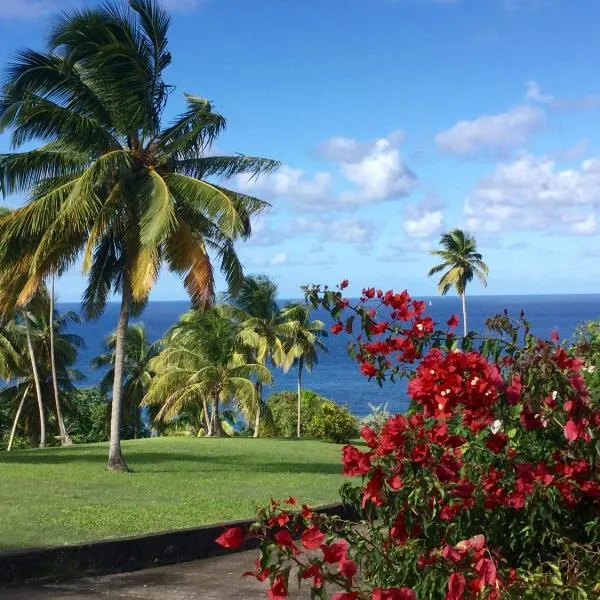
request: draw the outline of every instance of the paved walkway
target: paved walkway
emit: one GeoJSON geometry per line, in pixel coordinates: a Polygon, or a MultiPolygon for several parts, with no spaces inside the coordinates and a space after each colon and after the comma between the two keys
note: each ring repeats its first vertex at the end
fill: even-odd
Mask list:
{"type": "MultiPolygon", "coordinates": [[[[191,562],[154,568],[136,572],[88,578],[70,582],[50,584],[5,590],[0,590],[1,600],[73,600],[77,599],[92,600],[96,599],[111,600],[133,599],[138,600],[261,600],[266,598],[265,584],[257,582],[254,578],[240,576],[244,571],[253,570],[253,563],[257,556],[257,550],[191,562]]],[[[306,588],[302,597],[297,591],[291,593],[290,598],[310,597],[310,592],[306,588]]]]}

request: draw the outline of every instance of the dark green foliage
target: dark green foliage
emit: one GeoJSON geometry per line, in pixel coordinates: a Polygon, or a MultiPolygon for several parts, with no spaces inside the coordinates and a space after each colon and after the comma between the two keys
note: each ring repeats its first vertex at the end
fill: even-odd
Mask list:
{"type": "Polygon", "coordinates": [[[66,424],[74,443],[89,443],[107,441],[107,418],[109,407],[109,400],[105,392],[96,387],[77,389],[69,395],[66,407],[66,424]]]}
{"type": "Polygon", "coordinates": [[[311,419],[306,427],[307,435],[314,438],[326,440],[338,443],[347,443],[353,438],[358,437],[358,420],[350,413],[346,407],[341,406],[330,400],[325,400],[321,402],[317,412],[311,419]]]}
{"type": "MultiPolygon", "coordinates": [[[[277,437],[292,437],[296,435],[297,417],[297,393],[290,391],[282,391],[270,395],[267,401],[267,408],[272,418],[272,425],[273,431],[269,434],[277,437]]],[[[327,399],[316,394],[313,390],[302,390],[301,399],[301,412],[302,416],[301,429],[301,433],[306,434],[308,424],[312,419],[318,413],[321,403],[327,399]]]]}

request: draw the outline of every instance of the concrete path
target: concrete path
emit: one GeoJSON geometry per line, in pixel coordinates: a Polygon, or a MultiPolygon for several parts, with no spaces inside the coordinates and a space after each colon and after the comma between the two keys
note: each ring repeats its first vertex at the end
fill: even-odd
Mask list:
{"type": "MultiPolygon", "coordinates": [[[[0,599],[5,600],[93,600],[97,599],[112,600],[132,599],[137,600],[257,600],[266,598],[265,584],[257,582],[254,578],[240,576],[244,571],[253,570],[254,561],[257,557],[257,551],[249,551],[192,562],[160,567],[136,572],[87,578],[71,582],[50,584],[4,590],[0,590],[0,599]]],[[[301,596],[295,589],[291,594],[290,598],[310,597],[310,592],[306,588],[301,596]]]]}

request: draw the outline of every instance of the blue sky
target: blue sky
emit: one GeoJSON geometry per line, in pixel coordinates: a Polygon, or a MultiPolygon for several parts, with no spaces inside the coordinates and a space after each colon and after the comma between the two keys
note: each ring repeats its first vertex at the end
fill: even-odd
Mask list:
{"type": "MultiPolygon", "coordinates": [[[[278,282],[282,297],[298,297],[300,285],[312,282],[334,284],[346,276],[355,284],[409,289],[413,294],[435,294],[435,281],[425,277],[434,260],[429,254],[442,232],[458,225],[474,233],[491,271],[487,290],[474,283],[470,293],[508,294],[598,292],[597,264],[600,257],[600,86],[596,57],[600,55],[600,3],[588,0],[165,0],[173,15],[170,39],[173,62],[165,78],[176,87],[166,116],[171,117],[182,109],[182,92],[208,97],[228,119],[228,130],[218,142],[218,150],[279,158],[283,167],[275,174],[257,181],[233,180],[228,185],[267,199],[273,208],[256,221],[254,238],[238,248],[248,272],[266,272],[278,282]]],[[[56,8],[93,3],[67,0],[0,0],[0,63],[5,64],[20,46],[41,47],[48,22],[56,8]]],[[[156,300],[184,299],[186,294],[177,279],[166,272],[152,296],[156,300]]],[[[79,299],[84,277],[76,270],[64,277],[57,287],[62,301],[79,299]]],[[[2,137],[0,150],[8,150],[7,137],[2,137]]],[[[8,204],[17,205],[19,198],[8,198],[8,204]]]]}

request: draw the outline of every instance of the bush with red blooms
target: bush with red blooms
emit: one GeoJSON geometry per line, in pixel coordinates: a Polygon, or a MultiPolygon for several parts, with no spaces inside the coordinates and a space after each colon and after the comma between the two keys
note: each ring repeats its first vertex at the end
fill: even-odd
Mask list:
{"type": "MultiPolygon", "coordinates": [[[[291,577],[309,584],[312,598],[340,600],[554,598],[583,599],[600,597],[600,412],[596,398],[591,398],[582,375],[582,360],[559,345],[557,334],[549,342],[534,338],[523,315],[515,322],[506,313],[486,321],[495,337],[454,336],[458,320],[453,316],[442,330],[425,313],[425,303],[412,299],[407,292],[395,293],[365,288],[359,301],[353,304],[343,296],[346,280],[335,290],[306,289],[312,305],[324,307],[334,318],[333,334],[361,332],[348,348],[364,374],[380,383],[406,376],[411,404],[407,414],[392,416],[379,433],[365,427],[361,431],[364,444],[342,448],[343,471],[350,479],[341,490],[342,500],[361,517],[356,523],[317,514],[291,498],[282,504],[274,501],[259,513],[259,519],[247,534],[261,538],[261,554],[252,576],[269,584],[267,595],[271,600],[286,599],[291,577]]],[[[244,531],[228,530],[219,542],[228,547],[242,544],[244,531]]]]}

